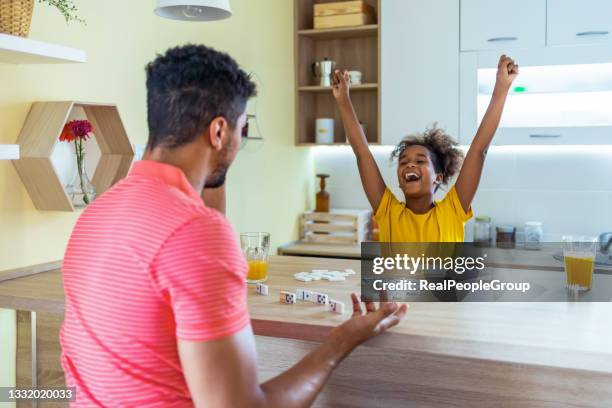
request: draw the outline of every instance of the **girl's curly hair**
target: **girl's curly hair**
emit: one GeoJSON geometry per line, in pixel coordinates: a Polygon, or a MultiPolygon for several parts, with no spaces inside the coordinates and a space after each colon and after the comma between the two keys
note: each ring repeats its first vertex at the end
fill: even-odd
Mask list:
{"type": "Polygon", "coordinates": [[[402,154],[408,147],[416,145],[422,146],[428,149],[436,172],[443,174],[442,184],[446,184],[456,175],[460,168],[464,157],[463,152],[457,148],[458,144],[455,140],[442,129],[437,127],[437,122],[432,128],[428,129],[424,132],[410,135],[401,140],[391,153],[391,160],[399,159],[402,154]]]}

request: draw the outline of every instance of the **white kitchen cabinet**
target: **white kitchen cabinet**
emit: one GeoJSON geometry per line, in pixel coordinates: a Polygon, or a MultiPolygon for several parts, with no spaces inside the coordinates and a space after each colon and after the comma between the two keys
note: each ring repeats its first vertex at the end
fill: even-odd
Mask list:
{"type": "MultiPolygon", "coordinates": [[[[494,145],[595,145],[612,144],[612,48],[612,44],[598,44],[567,47],[544,47],[537,49],[514,50],[511,55],[520,64],[520,74],[510,91],[498,131],[493,141],[494,145]]],[[[466,52],[461,54],[460,143],[470,144],[486,110],[493,91],[499,55],[498,51],[466,52]]]]}
{"type": "Polygon", "coordinates": [[[548,36],[547,43],[552,46],[567,45],[574,45],[601,42],[612,42],[612,1],[608,0],[548,0],[547,13],[548,36]]]}
{"type": "MultiPolygon", "coordinates": [[[[461,0],[461,51],[467,51],[524,48],[545,46],[546,30],[546,0],[515,0],[511,1],[491,0],[461,0]]],[[[436,20],[435,27],[440,28],[440,24],[436,20]]]]}
{"type": "Polygon", "coordinates": [[[422,132],[436,122],[454,137],[458,137],[459,107],[459,0],[382,0],[380,13],[381,23],[381,128],[382,134],[381,143],[385,145],[395,145],[406,135],[416,132],[422,132]]]}

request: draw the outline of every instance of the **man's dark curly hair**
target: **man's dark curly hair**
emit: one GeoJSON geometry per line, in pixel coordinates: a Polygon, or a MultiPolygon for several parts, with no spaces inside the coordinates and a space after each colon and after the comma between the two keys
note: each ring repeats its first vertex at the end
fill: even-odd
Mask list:
{"type": "Polygon", "coordinates": [[[428,129],[424,132],[407,136],[395,147],[391,154],[391,159],[399,159],[404,151],[411,146],[418,145],[427,148],[430,153],[431,158],[436,173],[443,174],[442,184],[447,184],[456,174],[459,170],[464,156],[462,151],[457,148],[458,144],[455,140],[442,129],[437,127],[435,123],[432,128],[428,129]]]}
{"type": "Polygon", "coordinates": [[[146,66],[146,76],[149,137],[147,148],[151,149],[159,145],[174,148],[191,142],[199,135],[203,133],[215,117],[224,117],[231,127],[235,127],[238,119],[244,110],[249,98],[256,95],[256,87],[249,77],[230,56],[203,45],[187,45],[170,49],[163,55],[158,55],[156,59],[146,66]]]}

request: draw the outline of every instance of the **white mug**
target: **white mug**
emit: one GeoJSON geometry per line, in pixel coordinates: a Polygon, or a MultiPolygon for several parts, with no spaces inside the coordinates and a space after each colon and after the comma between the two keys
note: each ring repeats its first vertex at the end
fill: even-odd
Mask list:
{"type": "Polygon", "coordinates": [[[362,72],[360,71],[348,71],[349,76],[351,85],[352,84],[357,85],[362,83],[362,72]]]}

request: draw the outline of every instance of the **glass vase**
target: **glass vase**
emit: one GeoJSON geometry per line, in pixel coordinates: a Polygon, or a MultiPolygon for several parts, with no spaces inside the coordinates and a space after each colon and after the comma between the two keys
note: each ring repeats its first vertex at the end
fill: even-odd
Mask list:
{"type": "Polygon", "coordinates": [[[66,189],[72,203],[75,208],[84,208],[94,200],[96,196],[96,190],[89,177],[85,168],[84,163],[79,166],[77,163],[77,169],[71,183],[67,185],[66,189]]]}

